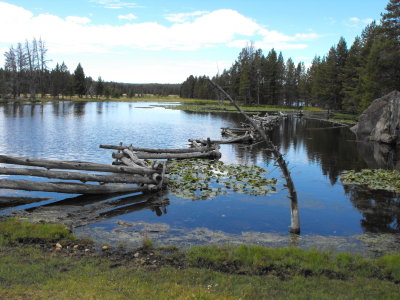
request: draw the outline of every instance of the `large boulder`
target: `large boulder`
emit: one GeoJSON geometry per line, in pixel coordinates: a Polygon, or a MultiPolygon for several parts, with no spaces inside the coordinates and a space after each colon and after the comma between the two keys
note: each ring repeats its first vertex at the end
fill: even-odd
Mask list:
{"type": "Polygon", "coordinates": [[[367,141],[375,141],[387,144],[400,144],[400,91],[394,91],[386,95],[373,101],[369,107],[363,112],[359,118],[359,122],[353,127],[351,129],[356,135],[358,140],[367,141]]]}

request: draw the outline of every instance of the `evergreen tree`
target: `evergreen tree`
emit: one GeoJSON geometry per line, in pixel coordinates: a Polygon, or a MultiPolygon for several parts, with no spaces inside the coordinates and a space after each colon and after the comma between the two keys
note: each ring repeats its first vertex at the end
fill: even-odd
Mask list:
{"type": "Polygon", "coordinates": [[[78,96],[78,97],[82,98],[82,96],[86,94],[85,77],[84,71],[80,63],[79,63],[77,67],[74,72],[73,79],[74,77],[74,91],[78,96]]]}
{"type": "Polygon", "coordinates": [[[289,58],[286,63],[285,74],[285,104],[291,106],[292,106],[294,102],[296,99],[297,94],[296,73],[296,68],[291,58],[289,58]]]}
{"type": "Polygon", "coordinates": [[[360,37],[356,37],[348,53],[348,56],[345,65],[343,69],[343,77],[342,75],[343,85],[342,91],[343,97],[343,109],[349,112],[356,113],[358,109],[361,99],[360,82],[359,84],[360,79],[362,64],[362,58],[361,54],[362,50],[361,40],[360,37]]]}
{"type": "Polygon", "coordinates": [[[96,96],[97,99],[98,97],[103,95],[104,93],[104,83],[101,77],[102,76],[99,76],[97,81],[95,90],[96,96]]]}
{"type": "Polygon", "coordinates": [[[381,22],[383,31],[388,37],[396,40],[400,43],[400,0],[390,0],[386,7],[386,13],[382,14],[381,22]]]}

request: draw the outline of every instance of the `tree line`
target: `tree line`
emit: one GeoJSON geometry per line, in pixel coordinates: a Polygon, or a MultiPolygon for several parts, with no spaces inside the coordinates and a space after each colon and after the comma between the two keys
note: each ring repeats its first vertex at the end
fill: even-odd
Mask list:
{"type": "Polygon", "coordinates": [[[12,46],[4,53],[5,59],[5,63],[4,68],[0,68],[0,98],[7,99],[13,99],[24,98],[35,99],[39,93],[42,99],[50,96],[54,98],[60,98],[76,96],[80,97],[95,98],[103,97],[108,98],[119,98],[124,95],[130,98],[143,96],[149,94],[160,96],[178,95],[180,90],[180,84],[138,84],[111,82],[104,82],[100,76],[97,80],[93,80],[91,76],[86,76],[81,64],[79,63],[74,71],[70,72],[64,62],[58,63],[52,70],[48,66],[48,62],[50,61],[47,57],[48,50],[44,41],[35,39],[31,41],[25,41],[25,43],[18,43],[16,47],[12,46]]]}
{"type": "MultiPolygon", "coordinates": [[[[400,0],[390,0],[386,7],[386,12],[381,15],[380,23],[373,22],[364,28],[360,36],[356,37],[353,43],[349,48],[343,36],[324,56],[316,56],[308,69],[302,61],[296,65],[291,58],[284,60],[282,53],[277,53],[273,48],[265,56],[261,49],[255,50],[253,43],[242,49],[237,59],[230,68],[211,78],[222,87],[235,99],[247,105],[258,104],[263,104],[297,106],[315,106],[355,113],[362,111],[375,99],[384,95],[396,89],[400,89],[400,0]]],[[[208,78],[204,76],[198,77],[190,76],[181,84],[180,97],[214,99],[219,97],[207,82],[208,78]]]]}

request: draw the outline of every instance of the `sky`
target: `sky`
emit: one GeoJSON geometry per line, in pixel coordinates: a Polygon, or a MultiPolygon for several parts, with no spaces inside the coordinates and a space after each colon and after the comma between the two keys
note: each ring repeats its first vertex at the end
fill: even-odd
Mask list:
{"type": "MultiPolygon", "coordinates": [[[[381,13],[385,11],[388,0],[248,0],[232,1],[204,0],[200,1],[152,0],[15,0],[0,2],[0,53],[5,53],[10,47],[34,38],[43,40],[48,50],[49,67],[53,68],[56,63],[64,62],[72,73],[80,62],[86,74],[96,80],[100,75],[103,80],[130,83],[181,83],[190,75],[200,76],[204,75],[213,76],[230,67],[237,58],[242,48],[252,43],[266,55],[272,48],[283,54],[285,60],[291,57],[295,63],[302,61],[308,66],[315,55],[324,56],[342,35],[350,47],[356,36],[361,34],[363,28],[373,20],[379,21],[381,13]]],[[[4,66],[4,55],[0,55],[0,66],[4,66]]]]}

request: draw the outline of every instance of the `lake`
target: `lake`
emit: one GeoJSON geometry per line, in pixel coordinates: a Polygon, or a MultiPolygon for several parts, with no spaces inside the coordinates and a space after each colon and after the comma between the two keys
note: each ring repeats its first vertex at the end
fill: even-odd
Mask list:
{"type": "MultiPolygon", "coordinates": [[[[325,241],[328,247],[340,246],[345,249],[362,248],[365,242],[371,248],[386,245],[394,249],[398,244],[400,209],[399,195],[381,191],[371,191],[358,187],[343,186],[340,181],[340,175],[343,170],[369,168],[399,168],[399,155],[378,144],[356,142],[354,136],[347,127],[335,127],[330,123],[295,116],[285,119],[271,134],[272,141],[278,146],[288,162],[298,195],[301,227],[301,236],[288,235],[290,220],[290,204],[280,171],[263,145],[221,145],[222,162],[229,164],[241,164],[261,166],[267,170],[267,177],[278,179],[277,191],[266,196],[250,196],[232,192],[212,199],[195,201],[178,197],[167,192],[154,196],[129,195],[119,196],[84,196],[39,192],[0,190],[0,196],[45,197],[50,199],[15,207],[3,207],[0,214],[22,214],[54,221],[61,221],[72,227],[78,235],[114,243],[136,244],[145,234],[161,244],[232,243],[257,243],[261,244],[321,246],[325,241]]],[[[111,150],[100,149],[99,144],[132,144],[139,147],[156,148],[174,148],[187,147],[189,138],[204,138],[221,139],[220,127],[238,127],[243,118],[237,113],[195,113],[158,107],[159,103],[95,102],[73,102],[65,101],[42,103],[4,103],[0,105],[0,153],[17,156],[51,159],[88,161],[111,164],[111,150]]]]}

